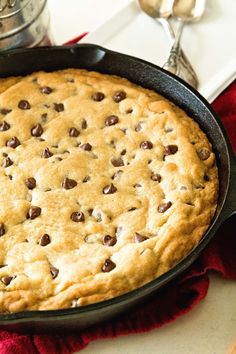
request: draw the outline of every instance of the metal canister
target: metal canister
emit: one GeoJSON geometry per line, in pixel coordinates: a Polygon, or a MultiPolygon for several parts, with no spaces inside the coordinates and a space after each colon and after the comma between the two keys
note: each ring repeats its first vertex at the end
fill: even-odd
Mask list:
{"type": "Polygon", "coordinates": [[[47,36],[49,25],[49,14],[47,6],[47,0],[0,0],[0,51],[6,50],[11,48],[26,47],[33,47],[38,45],[46,40],[47,45],[47,36]]]}

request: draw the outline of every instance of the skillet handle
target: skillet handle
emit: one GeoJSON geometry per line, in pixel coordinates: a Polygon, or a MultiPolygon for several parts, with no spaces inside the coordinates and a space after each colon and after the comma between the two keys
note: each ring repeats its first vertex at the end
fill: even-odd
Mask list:
{"type": "Polygon", "coordinates": [[[226,204],[223,215],[223,220],[225,220],[232,216],[234,214],[236,214],[236,157],[233,157],[231,165],[230,181],[230,185],[227,197],[226,204]]]}

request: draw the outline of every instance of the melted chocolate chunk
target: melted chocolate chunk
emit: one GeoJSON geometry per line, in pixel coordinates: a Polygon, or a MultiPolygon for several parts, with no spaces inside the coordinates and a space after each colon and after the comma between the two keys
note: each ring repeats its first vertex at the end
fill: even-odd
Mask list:
{"type": "Polygon", "coordinates": [[[113,100],[117,103],[121,102],[123,100],[127,97],[127,95],[125,91],[119,91],[115,92],[113,96],[113,100]]]}
{"type": "Polygon", "coordinates": [[[122,170],[119,170],[115,172],[111,178],[113,180],[121,175],[123,172],[122,170]]]}
{"type": "Polygon", "coordinates": [[[9,125],[6,121],[2,121],[1,123],[0,121],[0,132],[6,131],[10,129],[10,123],[9,125]]]}
{"type": "Polygon", "coordinates": [[[125,155],[127,151],[125,150],[127,149],[123,149],[120,154],[123,156],[125,155]]]}
{"type": "Polygon", "coordinates": [[[15,277],[9,276],[3,276],[2,278],[1,276],[1,281],[5,286],[6,284],[6,286],[10,284],[13,279],[15,279],[15,277]]]}
{"type": "Polygon", "coordinates": [[[140,234],[136,232],[134,236],[134,240],[136,243],[140,243],[150,238],[147,238],[149,237],[140,234]]]}
{"type": "Polygon", "coordinates": [[[44,234],[41,238],[39,242],[39,243],[41,246],[45,246],[51,243],[51,240],[49,235],[48,234],[44,234]]]}
{"type": "Polygon", "coordinates": [[[62,187],[67,190],[73,189],[73,188],[77,186],[77,182],[75,180],[67,178],[64,178],[64,179],[62,183],[62,187]]]}
{"type": "Polygon", "coordinates": [[[53,154],[49,149],[47,146],[43,151],[41,157],[44,158],[51,158],[49,157],[53,156],[53,154]]]}
{"type": "Polygon", "coordinates": [[[54,110],[58,112],[60,112],[64,111],[64,107],[63,103],[54,103],[54,110]]]}
{"type": "Polygon", "coordinates": [[[93,208],[89,208],[88,210],[88,214],[91,216],[93,212],[94,209],[93,208]]]}
{"type": "Polygon", "coordinates": [[[135,131],[138,132],[142,130],[142,122],[139,122],[135,127],[135,131]]]}
{"type": "Polygon", "coordinates": [[[75,127],[71,127],[73,128],[70,128],[69,132],[69,136],[72,137],[78,137],[80,133],[75,127]]]}
{"type": "Polygon", "coordinates": [[[115,236],[105,235],[107,236],[104,236],[103,240],[103,244],[107,246],[114,246],[117,242],[117,240],[115,236]]]}
{"type": "Polygon", "coordinates": [[[105,272],[109,272],[113,270],[116,266],[116,264],[112,261],[110,259],[106,259],[102,267],[102,271],[105,272]]]}
{"type": "Polygon", "coordinates": [[[22,110],[29,110],[31,107],[30,103],[26,100],[20,100],[18,104],[18,108],[22,110]]]}
{"type": "Polygon", "coordinates": [[[3,165],[1,165],[5,168],[9,167],[9,166],[13,165],[13,161],[8,157],[6,157],[3,162],[3,165]]]}
{"type": "Polygon", "coordinates": [[[85,217],[83,212],[73,212],[71,215],[71,220],[75,222],[83,222],[85,221],[85,217]]]}
{"type": "Polygon", "coordinates": [[[91,151],[92,150],[92,146],[88,143],[84,143],[86,144],[83,144],[79,147],[82,147],[80,148],[86,151],[91,151]]]}
{"type": "Polygon", "coordinates": [[[5,234],[5,230],[4,223],[0,223],[0,236],[3,236],[5,234]]]}
{"type": "Polygon", "coordinates": [[[59,270],[53,266],[50,266],[50,272],[51,274],[53,279],[54,279],[58,276],[59,272],[59,270]]]}
{"type": "Polygon", "coordinates": [[[12,110],[11,109],[7,109],[3,108],[1,109],[0,110],[0,114],[5,115],[6,115],[12,112],[12,110]]]}
{"type": "Polygon", "coordinates": [[[31,177],[29,178],[27,178],[25,182],[25,183],[28,188],[29,189],[31,190],[35,188],[36,186],[36,182],[35,178],[31,177]]]}
{"type": "Polygon", "coordinates": [[[90,176],[85,176],[82,182],[85,183],[86,183],[90,180],[90,176]]]}
{"type": "Polygon", "coordinates": [[[53,89],[48,86],[44,86],[40,88],[40,92],[43,94],[47,94],[47,95],[51,93],[52,93],[53,90],[51,90],[53,89]]]}
{"type": "Polygon", "coordinates": [[[160,182],[161,181],[161,177],[160,174],[156,173],[152,173],[151,178],[154,182],[155,181],[160,182]]]}
{"type": "Polygon", "coordinates": [[[111,126],[116,124],[120,121],[119,120],[118,116],[114,115],[112,115],[108,116],[105,120],[105,125],[107,126],[111,126]]]}
{"type": "Polygon", "coordinates": [[[36,218],[41,215],[41,208],[36,206],[32,206],[29,208],[28,215],[26,216],[32,220],[36,218]]]}
{"type": "Polygon", "coordinates": [[[201,160],[203,161],[208,159],[210,156],[210,151],[208,149],[204,148],[203,148],[201,149],[200,149],[197,153],[200,159],[201,160]]]}
{"type": "Polygon", "coordinates": [[[104,187],[103,190],[103,194],[112,194],[116,192],[117,190],[117,189],[111,182],[111,184],[104,187]]]}
{"type": "Polygon", "coordinates": [[[20,145],[21,145],[21,144],[17,137],[13,136],[15,137],[10,138],[6,143],[6,146],[13,148],[15,148],[20,145]]]}
{"type": "Polygon", "coordinates": [[[42,124],[38,124],[32,128],[31,131],[31,135],[36,137],[40,137],[43,133],[43,129],[41,125],[42,124]]]}
{"type": "Polygon", "coordinates": [[[205,174],[203,178],[205,182],[206,180],[208,182],[210,180],[209,176],[205,174]]]}
{"type": "Polygon", "coordinates": [[[152,142],[148,141],[144,141],[140,143],[140,148],[145,149],[152,149],[153,147],[153,146],[152,142]]]}
{"type": "Polygon", "coordinates": [[[87,121],[84,119],[82,122],[81,127],[82,129],[86,129],[87,127],[87,121]]]}
{"type": "Polygon", "coordinates": [[[124,162],[123,162],[122,158],[119,158],[115,159],[117,158],[113,158],[112,157],[111,162],[114,167],[117,167],[124,166],[124,162]]]}
{"type": "Polygon", "coordinates": [[[94,101],[98,102],[102,101],[105,97],[105,95],[101,92],[95,92],[91,97],[94,101]]]}
{"type": "Polygon", "coordinates": [[[169,201],[170,202],[160,204],[158,207],[158,211],[159,213],[163,213],[169,209],[172,205],[173,204],[169,201]]]}
{"type": "Polygon", "coordinates": [[[178,150],[178,146],[174,145],[168,145],[164,147],[164,157],[166,156],[175,154],[178,150]]]}

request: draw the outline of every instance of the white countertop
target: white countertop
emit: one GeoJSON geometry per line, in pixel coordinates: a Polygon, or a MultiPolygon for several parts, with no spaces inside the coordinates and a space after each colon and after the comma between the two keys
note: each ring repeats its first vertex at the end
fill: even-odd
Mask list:
{"type": "MultiPolygon", "coordinates": [[[[236,341],[236,282],[225,280],[214,274],[209,278],[211,279],[209,292],[206,298],[193,310],[170,324],[163,327],[143,334],[129,335],[107,340],[99,340],[92,343],[82,351],[85,354],[183,354],[236,354],[236,348],[233,353],[230,349],[234,341],[236,341]]],[[[94,30],[105,21],[126,4],[130,0],[121,0],[117,1],[111,0],[48,0],[51,17],[51,29],[52,35],[56,44],[61,44],[84,32],[94,30]]]]}

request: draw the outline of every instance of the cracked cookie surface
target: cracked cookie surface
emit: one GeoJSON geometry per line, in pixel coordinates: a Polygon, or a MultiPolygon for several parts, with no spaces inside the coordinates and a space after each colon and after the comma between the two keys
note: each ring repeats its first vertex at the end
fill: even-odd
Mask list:
{"type": "Polygon", "coordinates": [[[1,79],[0,108],[0,312],[10,312],[66,308],[97,302],[126,293],[154,279],[170,269],[197,245],[210,224],[215,212],[218,193],[218,177],[214,154],[207,138],[196,123],[172,103],[153,91],[141,88],[122,78],[76,69],[68,69],[50,73],[39,72],[20,78],[1,79]]]}

